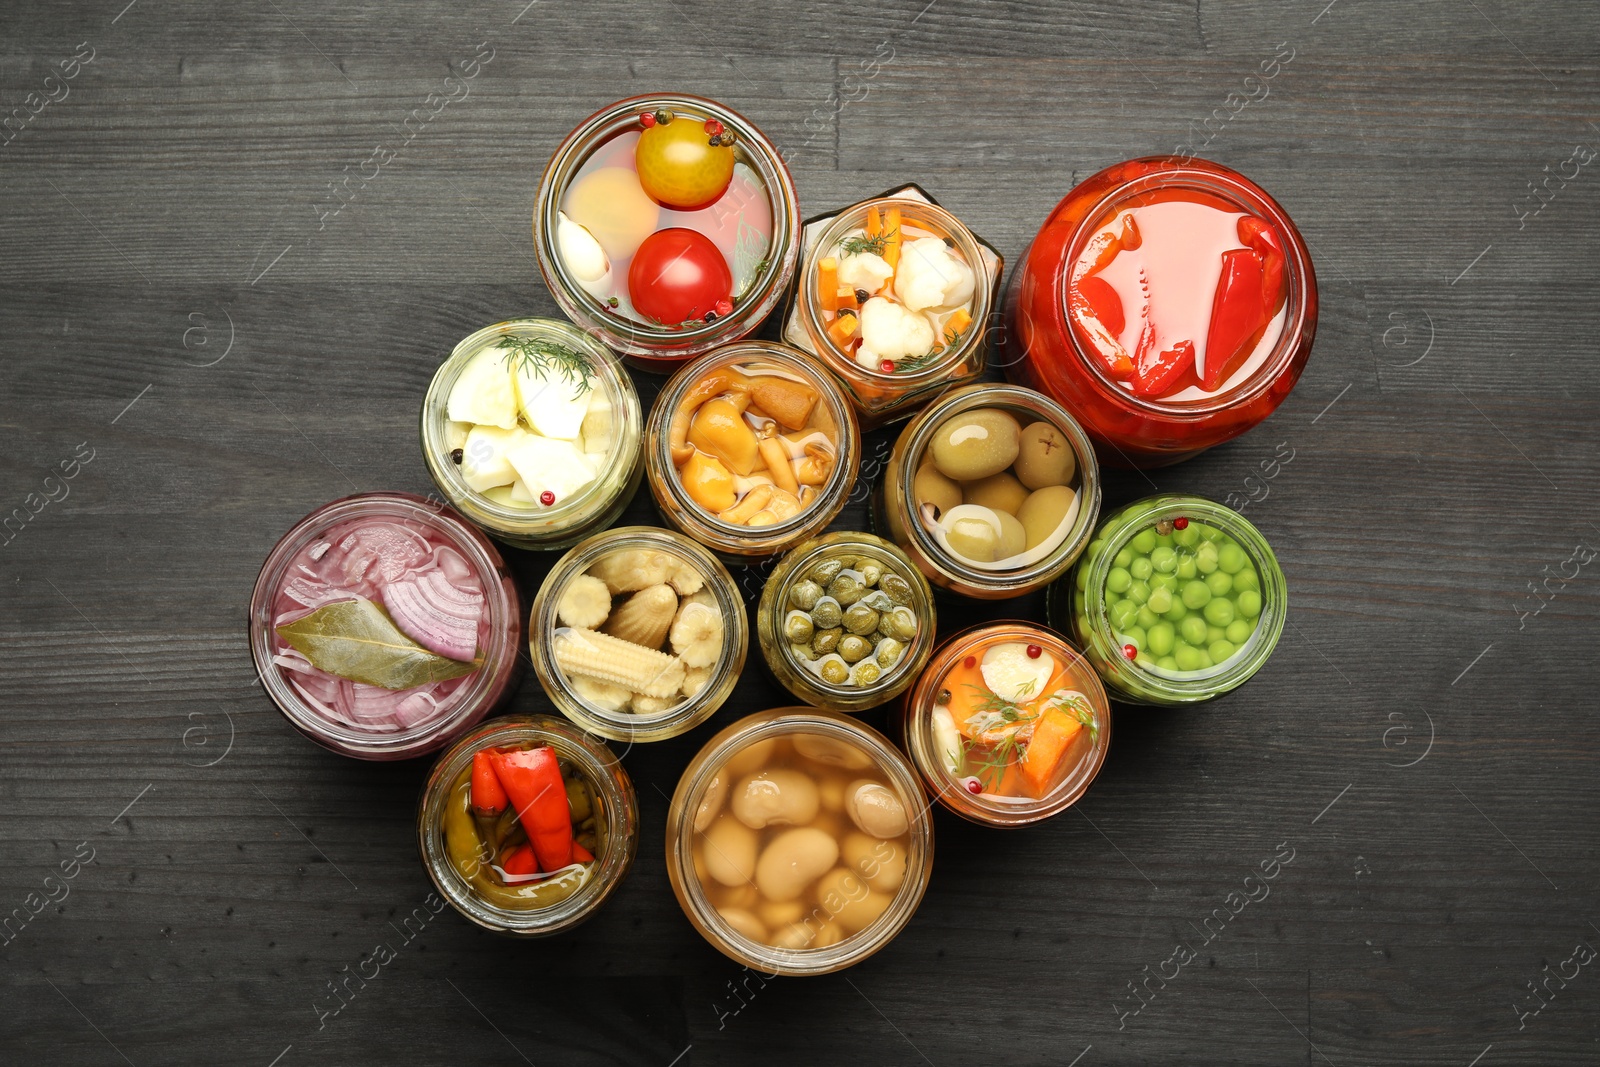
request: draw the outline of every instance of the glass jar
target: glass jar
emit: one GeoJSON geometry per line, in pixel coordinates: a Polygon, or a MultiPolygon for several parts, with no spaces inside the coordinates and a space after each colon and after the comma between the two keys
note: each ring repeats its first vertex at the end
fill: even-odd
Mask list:
{"type": "MultiPolygon", "coordinates": [[[[639,398],[632,382],[611,351],[570,324],[549,319],[529,318],[505,321],[479,330],[462,340],[436,372],[422,405],[421,438],[424,462],[441,493],[467,517],[507,544],[533,550],[564,548],[613,523],[629,503],[642,477],[639,449],[642,421],[639,398]],[[593,468],[593,478],[570,495],[553,493],[547,505],[502,456],[512,447],[504,429],[491,424],[469,436],[474,424],[449,420],[451,392],[480,358],[505,362],[507,376],[514,381],[529,380],[513,373],[515,367],[552,377],[539,388],[593,390],[576,439],[571,463],[584,462],[593,468]],[[495,466],[512,483],[479,491],[468,483],[468,476],[495,466]],[[518,486],[526,500],[516,499],[518,486]]],[[[511,434],[536,431],[528,415],[513,407],[511,434]]]]}
{"type": "Polygon", "coordinates": [[[746,561],[782,552],[825,528],[841,510],[852,489],[861,459],[860,434],[854,413],[838,386],[805,354],[771,342],[745,341],[721,347],[679,370],[664,386],[651,412],[643,445],[649,487],[665,520],[730,561],[746,561]],[[777,487],[762,488],[760,471],[769,470],[764,452],[747,452],[772,437],[787,453],[800,504],[779,510],[777,487]],[[714,440],[699,436],[694,421],[713,403],[723,407],[707,416],[713,434],[718,421],[729,433],[714,440]],[[743,459],[756,463],[754,481],[739,482],[739,463],[718,457],[738,454],[743,446],[743,459]],[[761,500],[775,500],[772,509],[743,514],[761,500]],[[693,474],[696,497],[685,484],[685,472],[693,474]],[[743,437],[747,432],[762,440],[755,446],[743,437]],[[723,505],[717,512],[699,501],[723,505]],[[792,426],[805,414],[804,426],[792,426]],[[746,516],[760,521],[745,525],[746,516]]]}
{"type": "Polygon", "coordinates": [[[680,534],[653,527],[623,527],[599,533],[569,551],[549,572],[534,602],[528,626],[530,651],[536,674],[552,702],[567,717],[590,732],[618,741],[652,741],[673,737],[692,729],[713,714],[731,694],[745,663],[748,635],[743,603],[730,573],[709,551],[680,534]],[[673,671],[683,682],[662,698],[634,691],[649,679],[641,673],[632,687],[621,685],[622,675],[635,668],[625,657],[637,657],[643,671],[673,671]],[[591,673],[570,673],[562,664],[562,655],[584,655],[590,642],[603,647],[591,673]],[[610,598],[602,619],[595,601],[578,606],[567,597],[600,596],[603,589],[610,598]],[[601,639],[572,631],[573,622],[586,624],[584,631],[602,630],[601,639]],[[694,631],[695,614],[715,632],[694,631]],[[595,581],[583,582],[589,588],[575,592],[575,582],[587,576],[595,581]],[[567,616],[591,610],[596,613],[567,621],[567,616]],[[689,607],[700,602],[710,613],[689,607]],[[652,642],[640,653],[638,642],[652,642]]]}
{"type": "MultiPolygon", "coordinates": [[[[1260,187],[1232,169],[1201,159],[1159,155],[1116,164],[1081,182],[1061,201],[1039,232],[1010,280],[1007,297],[1007,376],[1052,396],[1077,417],[1103,452],[1104,462],[1120,466],[1155,467],[1183,460],[1245,432],[1269,416],[1289,394],[1308,360],[1317,324],[1318,299],[1315,275],[1307,246],[1285,210],[1260,187]],[[1265,224],[1284,277],[1284,305],[1268,320],[1250,357],[1211,390],[1192,385],[1164,396],[1138,396],[1112,374],[1080,318],[1069,311],[1070,301],[1079,297],[1075,276],[1094,253],[1085,248],[1125,212],[1183,203],[1198,205],[1229,226],[1238,214],[1265,224]]],[[[1182,219],[1161,231],[1172,234],[1173,248],[1183,254],[1176,288],[1185,289],[1188,278],[1204,290],[1188,312],[1212,310],[1218,268],[1205,251],[1181,246],[1203,227],[1182,219]]],[[[1217,246],[1243,244],[1236,234],[1217,234],[1217,246]]],[[[1137,326],[1137,315],[1123,308],[1122,319],[1137,326]]],[[[1142,240],[1153,240],[1148,226],[1142,240]]]]}
{"type": "Polygon", "coordinates": [[[793,180],[777,149],[749,120],[718,103],[688,94],[656,94],[624,99],[593,114],[557,147],[540,183],[533,220],[534,241],[541,272],[558,305],[578,326],[646,371],[669,372],[688,359],[754,332],[779,301],[793,275],[798,258],[799,208],[793,180]],[[664,325],[633,314],[627,275],[637,240],[621,238],[604,257],[607,272],[598,280],[582,280],[562,254],[559,230],[571,187],[597,170],[613,166],[636,177],[596,197],[606,210],[619,203],[660,210],[659,216],[632,224],[654,230],[681,227],[709,233],[728,260],[735,287],[726,313],[714,312],[711,320],[664,325]],[[648,198],[637,179],[633,146],[644,129],[641,119],[664,112],[719,126],[734,137],[735,171],[729,191],[708,208],[676,211],[648,198]]]}
{"type": "Polygon", "coordinates": [[[910,920],[926,889],[932,865],[933,825],[916,773],[883,735],[842,714],[795,706],[762,712],[731,724],[708,742],[686,767],[674,793],[667,816],[666,861],[672,888],[691,924],[717,949],[737,962],[771,975],[812,975],[834,972],[862,961],[892,940],[910,920]],[[768,782],[778,778],[772,770],[786,768],[791,788],[794,769],[823,783],[811,790],[810,811],[794,812],[794,821],[768,834],[798,833],[809,839],[793,864],[780,864],[778,853],[765,865],[755,858],[780,845],[758,846],[758,834],[723,804],[739,802],[739,783],[764,769],[768,782]],[[868,778],[886,792],[868,789],[864,799],[879,801],[874,810],[893,819],[895,802],[905,823],[903,833],[885,837],[861,833],[856,817],[835,809],[862,797],[860,778],[868,778]],[[714,855],[719,878],[696,845],[706,835],[723,843],[714,855]],[[817,828],[845,843],[831,849],[816,838],[817,828]],[[848,794],[834,795],[836,784],[849,778],[848,794]]]}
{"type": "Polygon", "coordinates": [[[1106,692],[1088,661],[1056,631],[1023,621],[1003,621],[965,629],[941,644],[905,703],[904,744],[930,793],[948,809],[970,821],[1002,829],[1037,823],[1070,807],[1086,792],[1102,766],[1110,742],[1111,718],[1106,692]],[[1020,694],[994,692],[988,683],[1018,684],[987,672],[986,650],[1022,647],[1024,666],[1047,665],[1037,675],[1048,679],[1020,694]],[[990,721],[959,730],[953,712],[960,712],[965,722],[986,714],[990,721]],[[1055,762],[1032,773],[1028,763],[1049,757],[1055,762]]]}
{"type": "MultiPolygon", "coordinates": [[[[291,725],[313,741],[343,755],[372,760],[406,759],[437,750],[500,704],[513,691],[521,670],[522,606],[512,575],[493,544],[453,510],[410,493],[365,493],[332,501],[304,517],[279,540],[264,562],[251,595],[250,648],[263,687],[291,725]],[[453,582],[475,586],[482,599],[476,643],[477,670],[414,685],[406,698],[386,698],[388,690],[318,670],[276,630],[338,603],[376,603],[397,582],[425,576],[446,564],[453,582]],[[344,580],[346,561],[356,578],[344,580]]],[[[416,666],[362,659],[356,669],[393,671],[416,666]]],[[[395,610],[391,606],[375,624],[369,617],[354,617],[343,626],[384,626],[395,610]]],[[[448,666],[427,650],[416,647],[433,665],[448,666]]],[[[348,654],[349,646],[340,646],[327,654],[348,654]]],[[[396,638],[414,644],[413,636],[396,638]]]]}
{"type": "Polygon", "coordinates": [[[985,367],[990,312],[997,307],[1003,258],[948,211],[937,205],[917,186],[864,201],[806,225],[804,261],[784,333],[784,340],[816,356],[838,381],[855,406],[864,430],[906,417],[941,390],[978,378],[985,367]],[[929,237],[945,240],[954,257],[974,275],[969,295],[956,307],[927,309],[935,346],[929,353],[901,360],[863,360],[856,351],[843,349],[829,331],[837,320],[834,308],[860,309],[859,292],[839,304],[836,292],[824,294],[820,276],[822,260],[843,258],[842,242],[867,230],[879,230],[886,236],[891,228],[900,233],[902,242],[929,237]],[[898,227],[883,221],[892,211],[901,217],[898,227]]]}
{"type": "MultiPolygon", "coordinates": [[[[518,937],[535,937],[559,933],[584,921],[603,905],[627,874],[636,853],[639,825],[635,789],[628,774],[610,749],[567,722],[547,716],[518,716],[494,719],[463,736],[436,761],[424,785],[418,807],[417,836],[420,858],[439,894],[472,923],[494,932],[518,937]],[[542,907],[507,907],[514,899],[492,900],[457,865],[483,864],[481,853],[453,856],[445,829],[452,824],[465,831],[473,827],[469,788],[462,781],[470,778],[474,754],[488,748],[523,748],[547,746],[573,769],[587,788],[598,840],[593,860],[567,876],[578,883],[566,896],[542,907]]],[[[490,883],[510,896],[516,890],[490,883]]]]}
{"type": "MultiPolygon", "coordinates": [[[[1052,400],[1026,387],[988,383],[965,386],[947,393],[914,416],[902,430],[891,453],[879,497],[875,502],[880,520],[892,538],[934,585],[977,599],[1007,599],[1042,588],[1065,572],[1084,550],[1098,513],[1101,496],[1099,469],[1093,449],[1077,422],[1052,400]],[[1074,499],[1052,536],[1039,543],[1054,546],[1040,552],[1039,546],[996,563],[969,559],[956,554],[935,527],[956,504],[991,498],[968,485],[947,479],[936,493],[925,483],[919,497],[918,472],[928,460],[936,433],[952,420],[982,409],[998,409],[1010,415],[1023,430],[1042,422],[1056,431],[1049,439],[1052,448],[1070,447],[1074,465],[1067,484],[1074,488],[1074,499]]],[[[1015,464],[1000,472],[1015,480],[1015,464]]]]}
{"type": "Polygon", "coordinates": [[[1287,582],[1267,541],[1249,521],[1228,507],[1196,496],[1164,494],[1133,502],[1104,519],[1073,575],[1071,632],[1114,696],[1132,703],[1175,706],[1209,699],[1241,686],[1267,662],[1284,626],[1288,604],[1287,582]]]}
{"type": "Polygon", "coordinates": [[[778,564],[764,584],[756,616],[760,646],[769,670],[787,690],[810,704],[854,713],[884,704],[900,695],[915,681],[931,653],[937,624],[931,587],[906,556],[890,543],[868,533],[838,532],[813,539],[792,550],[778,564]],[[852,636],[858,643],[853,650],[846,643],[852,636]]]}

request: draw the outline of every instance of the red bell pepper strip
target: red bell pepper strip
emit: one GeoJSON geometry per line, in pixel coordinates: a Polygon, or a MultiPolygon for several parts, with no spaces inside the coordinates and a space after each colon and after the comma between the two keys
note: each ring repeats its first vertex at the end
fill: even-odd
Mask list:
{"type": "MultiPolygon", "coordinates": [[[[1103,313],[1109,313],[1120,322],[1125,323],[1125,316],[1120,299],[1110,285],[1097,277],[1099,271],[1111,263],[1124,249],[1123,240],[1109,230],[1094,235],[1079,262],[1089,261],[1074,274],[1068,287],[1068,313],[1084,334],[1112,377],[1122,380],[1130,377],[1134,370],[1133,360],[1117,339],[1121,326],[1112,327],[1103,313]],[[1095,282],[1105,292],[1097,292],[1095,282]]],[[[1131,232],[1136,242],[1140,236],[1129,215],[1123,228],[1124,236],[1131,232]]]]}
{"type": "Polygon", "coordinates": [[[1120,335],[1124,328],[1126,321],[1122,300],[1113,287],[1098,275],[1089,275],[1078,282],[1078,292],[1087,304],[1089,310],[1113,337],[1120,335]]]}
{"type": "Polygon", "coordinates": [[[1153,351],[1154,345],[1147,346],[1153,350],[1142,355],[1138,363],[1133,381],[1133,393],[1142,397],[1159,397],[1175,391],[1178,381],[1182,375],[1194,366],[1195,348],[1192,341],[1184,340],[1165,350],[1153,351]]]}
{"type": "Polygon", "coordinates": [[[572,862],[593,862],[596,857],[578,842],[574,841],[572,845],[572,862]]]}
{"type": "Polygon", "coordinates": [[[1263,272],[1263,300],[1268,321],[1275,316],[1286,300],[1285,272],[1286,268],[1286,259],[1276,234],[1266,222],[1253,216],[1242,216],[1236,226],[1239,240],[1258,254],[1263,272]]]}
{"type": "Polygon", "coordinates": [[[500,865],[502,870],[508,875],[517,876],[538,873],[540,869],[533,851],[529,844],[523,844],[509,851],[504,857],[500,865]]]}
{"type": "Polygon", "coordinates": [[[485,749],[474,753],[471,778],[471,804],[476,815],[493,816],[503,812],[508,803],[507,795],[496,774],[490,760],[490,750],[485,749]]]}
{"type": "Polygon", "coordinates": [[[1214,296],[1201,384],[1205,390],[1214,391],[1246,360],[1260,338],[1269,319],[1263,294],[1263,265],[1260,256],[1252,249],[1235,249],[1222,253],[1223,267],[1214,296]]]}
{"type": "Polygon", "coordinates": [[[541,871],[553,871],[571,862],[573,840],[569,804],[554,751],[546,746],[506,753],[492,751],[490,758],[496,774],[504,788],[527,834],[541,871]]]}

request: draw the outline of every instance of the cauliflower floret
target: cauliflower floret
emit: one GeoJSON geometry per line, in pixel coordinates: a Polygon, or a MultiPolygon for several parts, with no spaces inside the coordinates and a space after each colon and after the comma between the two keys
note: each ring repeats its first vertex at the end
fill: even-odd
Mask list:
{"type": "Polygon", "coordinates": [[[862,289],[874,294],[894,273],[894,269],[881,256],[868,252],[848,255],[839,262],[838,277],[841,285],[854,289],[862,289]]]}
{"type": "Polygon", "coordinates": [[[975,281],[972,270],[950,250],[941,239],[929,237],[915,240],[904,246],[894,284],[894,292],[907,307],[914,311],[941,306],[952,307],[967,303],[972,297],[975,281]]]}
{"type": "Polygon", "coordinates": [[[882,360],[898,361],[925,355],[932,350],[934,343],[933,326],[925,316],[882,297],[872,297],[860,309],[862,343],[856,357],[863,366],[876,369],[882,360]]]}

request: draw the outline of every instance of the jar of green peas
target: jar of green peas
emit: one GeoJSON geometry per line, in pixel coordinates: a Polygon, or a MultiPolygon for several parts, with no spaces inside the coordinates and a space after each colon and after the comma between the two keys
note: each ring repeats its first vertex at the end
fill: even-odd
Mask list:
{"type": "Polygon", "coordinates": [[[1209,699],[1242,685],[1266,663],[1281,633],[1287,610],[1287,584],[1270,546],[1254,525],[1224,505],[1195,496],[1164,494],[1130,503],[1103,520],[1072,575],[1070,624],[1073,635],[1115,698],[1137,703],[1175,706],[1209,699]]]}

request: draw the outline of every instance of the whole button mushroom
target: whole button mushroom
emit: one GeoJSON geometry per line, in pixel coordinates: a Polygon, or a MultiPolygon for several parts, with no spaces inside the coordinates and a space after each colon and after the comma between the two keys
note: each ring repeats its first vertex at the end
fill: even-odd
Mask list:
{"type": "Polygon", "coordinates": [[[838,842],[822,830],[807,827],[785,831],[773,839],[762,852],[756,863],[755,878],[758,889],[769,900],[780,902],[797,898],[810,883],[833,867],[838,857],[838,842]]]}
{"type": "Polygon", "coordinates": [[[734,793],[731,804],[732,811],[742,823],[754,830],[773,825],[797,825],[811,822],[817,814],[820,802],[817,785],[809,776],[791,769],[774,769],[761,772],[743,780],[734,793]]]}
{"type": "Polygon", "coordinates": [[[847,788],[846,809],[855,825],[863,832],[881,839],[891,839],[906,834],[909,824],[905,809],[898,796],[883,784],[868,780],[857,780],[847,788]]]}
{"type": "Polygon", "coordinates": [[[796,734],[793,738],[794,747],[802,755],[817,762],[832,766],[843,767],[850,770],[863,770],[872,765],[871,757],[857,746],[834,738],[816,734],[796,734]]]}
{"type": "Polygon", "coordinates": [[[716,881],[726,886],[739,886],[750,881],[757,866],[758,837],[756,833],[730,814],[724,814],[714,822],[704,836],[705,847],[703,851],[707,873],[716,881]]]}

